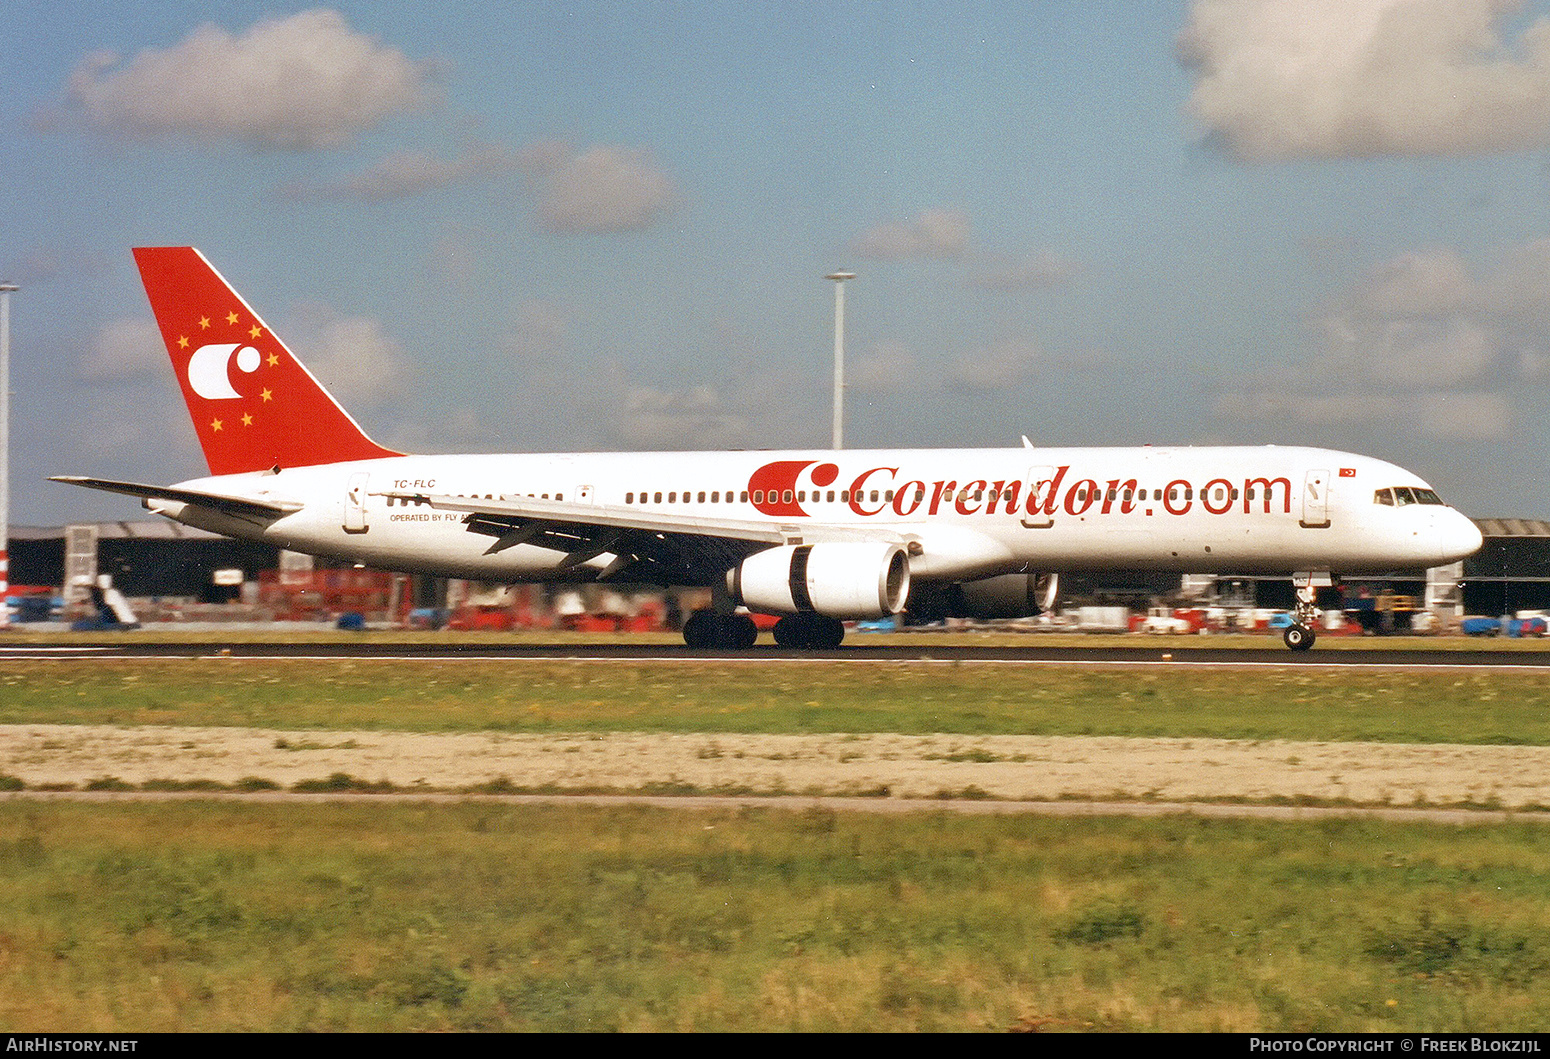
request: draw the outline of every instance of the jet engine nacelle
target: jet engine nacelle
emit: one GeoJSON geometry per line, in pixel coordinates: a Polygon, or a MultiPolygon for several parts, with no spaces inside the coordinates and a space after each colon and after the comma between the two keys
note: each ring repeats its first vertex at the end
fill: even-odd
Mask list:
{"type": "Polygon", "coordinates": [[[983,619],[1009,619],[1033,616],[1053,609],[1058,591],[1058,574],[1009,574],[969,582],[918,586],[911,604],[911,614],[916,620],[930,622],[949,617],[983,619]]]}
{"type": "Polygon", "coordinates": [[[909,557],[903,545],[878,542],[836,542],[811,545],[786,545],[755,554],[728,573],[728,588],[732,598],[755,612],[785,614],[812,612],[839,619],[875,619],[901,612],[910,591],[909,557]]]}
{"type": "Polygon", "coordinates": [[[1036,615],[1053,608],[1058,587],[1058,574],[1013,574],[962,583],[960,587],[965,613],[957,616],[986,619],[1018,618],[1036,615]]]}

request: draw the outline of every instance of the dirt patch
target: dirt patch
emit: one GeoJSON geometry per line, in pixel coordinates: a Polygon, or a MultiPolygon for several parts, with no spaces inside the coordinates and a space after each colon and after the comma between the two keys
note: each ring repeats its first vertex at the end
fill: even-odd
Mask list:
{"type": "Polygon", "coordinates": [[[0,773],[34,787],[87,784],[109,778],[137,786],[156,780],[206,780],[231,786],[253,776],[285,787],[338,774],[397,786],[455,790],[501,781],[517,789],[636,791],[672,786],[683,790],[913,798],[970,795],[1012,800],[1091,799],[1151,799],[1180,802],[1225,799],[1339,801],[1354,804],[1492,804],[1507,808],[1550,806],[1550,747],[1010,736],[600,734],[594,735],[439,734],[268,730],[239,728],[0,725],[0,773]]]}

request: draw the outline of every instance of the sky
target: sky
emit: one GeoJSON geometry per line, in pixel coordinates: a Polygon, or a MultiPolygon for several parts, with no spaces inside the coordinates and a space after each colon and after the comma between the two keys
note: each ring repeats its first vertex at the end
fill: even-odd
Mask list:
{"type": "Polygon", "coordinates": [[[1473,517],[1550,515],[1550,0],[1048,0],[1029,2],[565,2],[89,4],[11,0],[0,39],[0,279],[21,285],[12,299],[11,523],[25,526],[144,517],[134,501],[46,482],[55,473],[169,483],[207,473],[130,256],[133,245],[197,245],[380,444],[408,452],[490,452],[823,447],[829,445],[835,270],[856,272],[846,287],[847,448],[1070,445],[1299,444],[1361,452],[1407,466],[1473,517]]]}

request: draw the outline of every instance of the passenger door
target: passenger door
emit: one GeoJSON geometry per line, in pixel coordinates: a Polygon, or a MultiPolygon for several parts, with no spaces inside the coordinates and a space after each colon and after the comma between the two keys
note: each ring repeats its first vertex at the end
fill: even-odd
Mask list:
{"type": "Polygon", "coordinates": [[[1024,491],[1020,500],[1022,507],[1021,525],[1030,529],[1048,529],[1054,524],[1053,515],[1044,513],[1046,506],[1053,507],[1049,493],[1055,486],[1056,469],[1052,466],[1037,466],[1029,469],[1024,491]]]}
{"type": "Polygon", "coordinates": [[[368,532],[366,503],[369,472],[355,472],[349,479],[344,509],[343,528],[345,532],[359,534],[368,532]]]}
{"type": "Polygon", "coordinates": [[[1328,504],[1328,494],[1330,475],[1328,470],[1311,470],[1306,472],[1303,493],[1301,526],[1305,528],[1327,528],[1330,524],[1328,504]]]}

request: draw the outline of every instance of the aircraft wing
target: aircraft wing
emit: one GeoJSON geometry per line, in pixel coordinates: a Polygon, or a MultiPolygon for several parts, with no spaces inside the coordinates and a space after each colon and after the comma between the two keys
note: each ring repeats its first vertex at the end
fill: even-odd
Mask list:
{"type": "Polygon", "coordinates": [[[807,523],[792,524],[645,511],[632,507],[515,497],[495,499],[409,492],[387,491],[379,495],[430,506],[434,510],[463,513],[467,530],[494,538],[486,555],[525,543],[569,553],[559,569],[573,568],[605,554],[614,556],[599,575],[599,580],[644,581],[680,584],[708,584],[750,555],[776,546],[834,541],[903,541],[903,537],[889,530],[807,523]]]}
{"type": "Polygon", "coordinates": [[[242,518],[271,520],[302,510],[303,504],[294,501],[262,500],[196,490],[166,487],[77,476],[52,476],[50,480],[146,499],[161,499],[197,505],[242,518]]]}

